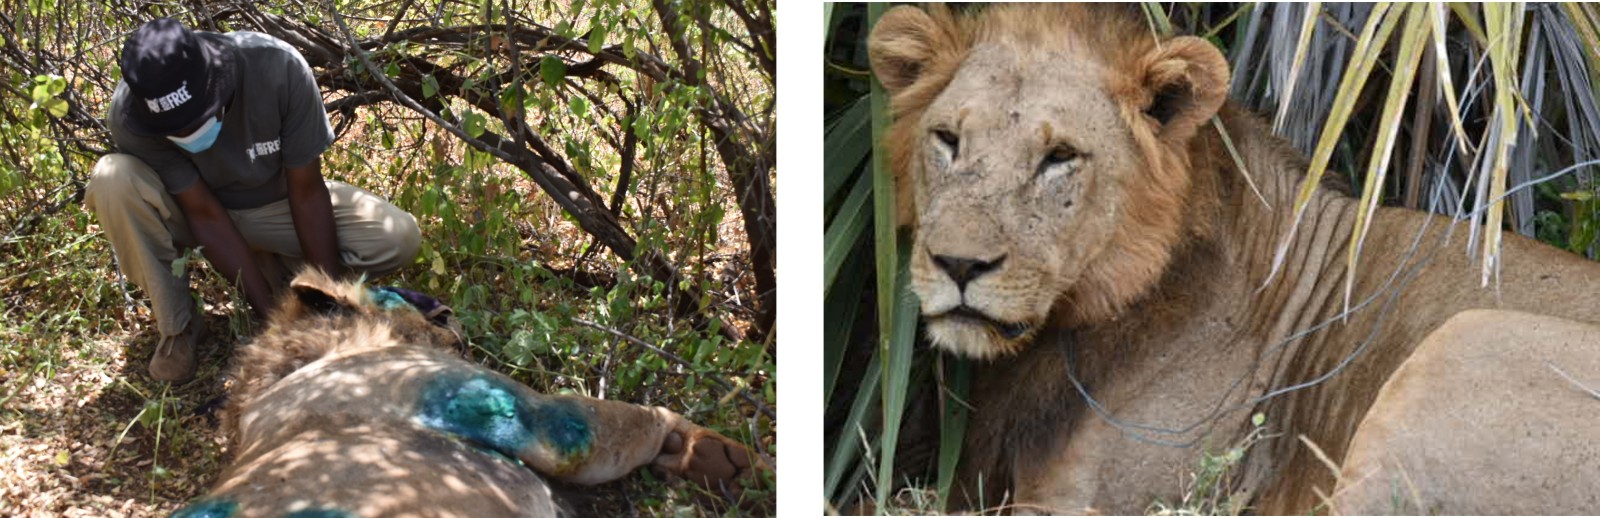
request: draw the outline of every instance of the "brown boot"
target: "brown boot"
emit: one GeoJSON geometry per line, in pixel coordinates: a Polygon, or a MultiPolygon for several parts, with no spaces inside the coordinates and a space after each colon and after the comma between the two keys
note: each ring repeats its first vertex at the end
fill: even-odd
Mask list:
{"type": "Polygon", "coordinates": [[[197,347],[205,338],[208,331],[204,321],[204,316],[197,305],[189,323],[183,331],[175,335],[163,336],[149,364],[149,373],[156,380],[177,383],[187,382],[193,378],[197,369],[197,347]]]}

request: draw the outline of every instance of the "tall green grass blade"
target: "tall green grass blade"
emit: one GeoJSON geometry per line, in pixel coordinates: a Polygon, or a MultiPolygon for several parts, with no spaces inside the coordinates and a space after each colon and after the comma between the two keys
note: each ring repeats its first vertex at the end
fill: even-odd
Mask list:
{"type": "Polygon", "coordinates": [[[1401,16],[1391,14],[1392,2],[1380,2],[1375,4],[1359,37],[1351,60],[1341,80],[1332,109],[1324,125],[1305,177],[1302,181],[1293,205],[1293,221],[1278,247],[1271,269],[1263,286],[1270,282],[1281,269],[1288,250],[1294,239],[1306,208],[1328,166],[1341,134],[1354,108],[1360,93],[1377,62],[1390,35],[1399,24],[1401,16]]]}
{"type": "Polygon", "coordinates": [[[1305,64],[1305,60],[1321,9],[1320,2],[1311,2],[1307,4],[1289,74],[1284,86],[1283,93],[1280,97],[1279,109],[1273,124],[1273,133],[1281,132],[1284,119],[1287,115],[1289,106],[1293,104],[1292,100],[1298,77],[1305,64]]]}
{"type": "MultiPolygon", "coordinates": [[[[915,331],[916,308],[907,302],[909,291],[906,287],[905,264],[909,255],[902,252],[899,245],[894,176],[883,153],[873,153],[873,168],[875,259],[878,291],[879,339],[879,355],[882,359],[882,419],[876,496],[877,502],[888,502],[893,486],[893,468],[910,367],[911,342],[915,331]]],[[[881,84],[875,81],[872,85],[872,142],[881,142],[889,124],[886,95],[881,84]]],[[[868,8],[869,32],[887,9],[886,4],[870,4],[868,8]]]]}
{"type": "Polygon", "coordinates": [[[960,358],[949,359],[940,355],[941,373],[947,365],[949,374],[941,398],[941,422],[937,480],[937,493],[941,504],[946,510],[950,501],[950,494],[961,454],[969,415],[969,408],[966,402],[971,380],[971,366],[968,360],[960,358]]]}
{"type": "Polygon", "coordinates": [[[878,407],[881,370],[879,356],[874,354],[868,364],[860,383],[859,388],[832,454],[827,463],[825,477],[825,498],[833,502],[847,502],[861,476],[855,475],[846,478],[847,473],[854,472],[863,449],[859,436],[863,433],[869,437],[874,435],[867,427],[872,410],[878,407]]]}
{"type": "Polygon", "coordinates": [[[826,229],[824,242],[825,296],[836,286],[835,280],[848,255],[855,249],[873,216],[872,211],[867,202],[871,199],[873,179],[871,175],[860,175],[854,187],[826,229]]]}
{"type": "MultiPolygon", "coordinates": [[[[852,343],[862,292],[865,288],[869,274],[865,262],[866,254],[854,253],[845,262],[844,273],[840,276],[837,290],[830,290],[824,297],[824,333],[825,401],[831,402],[843,360],[852,343]]],[[[829,284],[830,289],[835,285],[829,284]]]]}
{"type": "Polygon", "coordinates": [[[1423,45],[1429,35],[1428,8],[1427,4],[1409,4],[1403,7],[1405,18],[1398,51],[1393,67],[1393,75],[1384,101],[1383,110],[1378,120],[1377,151],[1371,154],[1363,189],[1357,208],[1356,221],[1347,250],[1347,272],[1345,279],[1344,308],[1349,311],[1360,254],[1380,198],[1395,146],[1398,132],[1422,56],[1423,45]]]}
{"type": "Polygon", "coordinates": [[[887,502],[893,487],[894,460],[898,443],[898,436],[908,391],[919,306],[909,288],[909,246],[901,248],[898,273],[895,277],[899,296],[895,302],[890,325],[885,327],[893,331],[888,340],[883,343],[879,354],[885,358],[883,365],[883,420],[879,456],[877,498],[879,502],[887,502]]]}
{"type": "Polygon", "coordinates": [[[872,147],[873,140],[871,115],[872,103],[870,96],[864,96],[841,112],[825,131],[824,152],[824,202],[832,202],[839,191],[849,184],[852,177],[856,176],[872,147]]]}

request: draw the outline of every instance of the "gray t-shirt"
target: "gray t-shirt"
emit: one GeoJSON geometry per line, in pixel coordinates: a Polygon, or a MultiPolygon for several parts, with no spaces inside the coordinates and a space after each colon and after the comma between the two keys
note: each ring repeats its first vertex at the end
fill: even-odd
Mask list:
{"type": "Polygon", "coordinates": [[[234,48],[238,83],[223,116],[222,129],[212,147],[198,154],[188,153],[163,136],[147,137],[130,132],[119,120],[121,104],[133,97],[125,83],[119,82],[108,113],[108,126],[119,151],[138,157],[155,170],[169,193],[183,192],[201,177],[225,209],[254,208],[284,199],[288,191],[282,169],[308,164],[330,146],[334,138],[312,71],[298,51],[281,40],[265,34],[243,31],[220,34],[196,31],[196,37],[226,40],[234,48]]]}

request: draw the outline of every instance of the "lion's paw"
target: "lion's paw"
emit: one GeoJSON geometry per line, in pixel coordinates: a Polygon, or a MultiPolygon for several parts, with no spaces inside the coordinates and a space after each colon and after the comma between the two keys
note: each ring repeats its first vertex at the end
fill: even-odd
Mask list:
{"type": "Polygon", "coordinates": [[[713,492],[736,499],[756,471],[773,469],[770,461],[763,456],[753,452],[742,444],[708,429],[693,424],[672,432],[667,436],[654,463],[656,468],[672,475],[687,479],[713,492]]]}

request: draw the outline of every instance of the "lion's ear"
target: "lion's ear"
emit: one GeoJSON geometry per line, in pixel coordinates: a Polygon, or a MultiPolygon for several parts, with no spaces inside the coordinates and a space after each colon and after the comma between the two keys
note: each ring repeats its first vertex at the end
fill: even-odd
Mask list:
{"type": "Polygon", "coordinates": [[[353,288],[354,284],[334,280],[317,267],[307,267],[290,282],[290,290],[294,300],[289,306],[290,312],[296,315],[308,313],[319,314],[333,314],[346,312],[360,306],[359,290],[353,288]]]}
{"type": "Polygon", "coordinates": [[[1192,137],[1198,127],[1217,113],[1226,99],[1229,79],[1227,62],[1219,50],[1207,41],[1190,35],[1168,40],[1148,54],[1140,63],[1142,98],[1147,100],[1142,112],[1161,125],[1160,136],[1166,140],[1184,141],[1192,137]]]}
{"type": "Polygon", "coordinates": [[[917,83],[937,60],[959,52],[959,30],[949,12],[941,6],[935,6],[932,14],[911,6],[899,6],[891,9],[879,19],[869,38],[869,56],[875,76],[891,94],[896,94],[917,83]]]}

